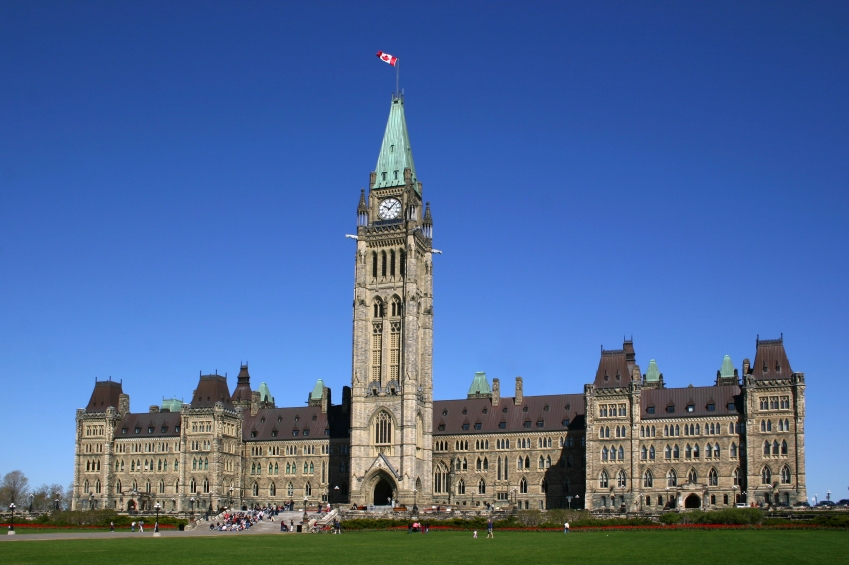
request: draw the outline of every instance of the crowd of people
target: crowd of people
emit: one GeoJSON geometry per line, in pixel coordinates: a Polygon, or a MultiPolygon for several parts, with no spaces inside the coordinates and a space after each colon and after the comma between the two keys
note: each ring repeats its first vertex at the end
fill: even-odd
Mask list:
{"type": "Polygon", "coordinates": [[[244,511],[228,511],[223,514],[223,521],[217,521],[209,525],[209,530],[222,531],[246,531],[259,522],[266,520],[274,522],[274,516],[279,514],[280,508],[276,507],[266,507],[260,509],[244,511]]]}

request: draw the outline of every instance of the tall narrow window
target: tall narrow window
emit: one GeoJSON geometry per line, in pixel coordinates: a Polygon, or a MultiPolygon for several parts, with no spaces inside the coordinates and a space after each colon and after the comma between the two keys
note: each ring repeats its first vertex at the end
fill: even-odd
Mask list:
{"type": "Polygon", "coordinates": [[[382,262],[381,269],[381,276],[386,278],[387,274],[387,255],[385,251],[381,251],[381,258],[382,262]]]}
{"type": "Polygon", "coordinates": [[[376,252],[372,252],[372,277],[376,279],[378,275],[378,256],[376,252]]]}
{"type": "Polygon", "coordinates": [[[404,277],[406,274],[406,252],[401,250],[399,258],[400,262],[399,266],[400,276],[404,277]]]}
{"type": "Polygon", "coordinates": [[[713,467],[709,473],[708,480],[709,478],[709,486],[717,486],[718,484],[718,476],[716,471],[713,467]]]}
{"type": "MultiPolygon", "coordinates": [[[[382,342],[383,322],[378,321],[373,323],[372,342],[371,367],[371,380],[374,382],[381,382],[382,342]]],[[[375,307],[377,307],[379,303],[375,303],[375,307]]]]}
{"type": "Polygon", "coordinates": [[[387,445],[391,443],[392,433],[392,424],[390,416],[385,412],[380,412],[375,420],[374,428],[375,432],[375,444],[380,445],[387,445]]]}
{"type": "Polygon", "coordinates": [[[396,254],[394,250],[390,250],[389,256],[390,260],[389,273],[391,278],[395,276],[396,257],[396,254]]]}
{"type": "Polygon", "coordinates": [[[396,381],[399,379],[400,365],[400,337],[401,321],[392,321],[390,324],[390,355],[389,378],[392,381],[396,381]]]}

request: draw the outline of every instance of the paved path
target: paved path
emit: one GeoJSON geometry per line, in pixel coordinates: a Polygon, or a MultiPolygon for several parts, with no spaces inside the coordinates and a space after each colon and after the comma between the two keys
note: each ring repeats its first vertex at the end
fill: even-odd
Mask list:
{"type": "MultiPolygon", "coordinates": [[[[209,523],[215,523],[215,519],[211,518],[209,522],[201,522],[195,529],[187,531],[169,530],[161,530],[160,535],[165,538],[208,536],[243,535],[280,533],[280,521],[284,520],[288,526],[293,519],[295,526],[301,523],[303,512],[293,511],[291,512],[282,512],[271,521],[267,518],[245,531],[241,532],[222,532],[209,530],[209,523]]],[[[0,542],[84,539],[134,538],[145,537],[153,538],[153,526],[145,528],[144,533],[130,531],[123,528],[114,532],[74,532],[64,533],[60,531],[53,533],[26,534],[18,533],[14,535],[0,535],[0,542]]]]}

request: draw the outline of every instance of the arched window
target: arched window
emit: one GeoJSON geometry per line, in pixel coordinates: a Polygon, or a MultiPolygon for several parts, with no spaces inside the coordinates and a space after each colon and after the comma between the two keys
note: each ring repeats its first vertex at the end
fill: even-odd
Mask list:
{"type": "Polygon", "coordinates": [[[312,490],[311,485],[308,481],[305,486],[305,496],[311,496],[312,494],[312,490]]]}
{"type": "Polygon", "coordinates": [[[740,468],[739,467],[734,470],[734,471],[732,475],[734,485],[739,487],[741,484],[740,468]]]}
{"type": "Polygon", "coordinates": [[[665,457],[666,459],[670,459],[671,457],[672,451],[670,446],[668,444],[665,449],[665,457]]]}
{"type": "Polygon", "coordinates": [[[547,478],[543,478],[543,479],[540,485],[540,492],[545,495],[548,491],[548,482],[547,478]]]}
{"type": "Polygon", "coordinates": [[[770,455],[770,444],[769,440],[764,442],[763,451],[763,455],[768,456],[770,455]]]}
{"type": "Polygon", "coordinates": [[[151,491],[151,484],[149,480],[147,480],[145,486],[145,491],[146,493],[150,493],[151,491]]]}
{"type": "Polygon", "coordinates": [[[641,460],[646,460],[647,458],[648,451],[646,447],[642,445],[640,454],[641,460]]]}
{"type": "Polygon", "coordinates": [[[624,470],[620,470],[617,475],[617,486],[618,488],[622,488],[626,487],[626,475],[624,470]]]}
{"type": "Polygon", "coordinates": [[[208,470],[208,458],[204,458],[204,470],[208,470]]]}
{"type": "Polygon", "coordinates": [[[720,447],[718,443],[716,443],[715,445],[714,443],[713,453],[713,457],[717,459],[721,458],[720,457],[720,447]]]}
{"type": "Polygon", "coordinates": [[[160,480],[159,485],[159,492],[160,494],[164,494],[165,492],[165,485],[164,481],[160,480]]]}
{"type": "Polygon", "coordinates": [[[528,491],[528,484],[525,478],[523,478],[520,482],[519,488],[519,492],[522,494],[526,494],[528,491]]]}
{"type": "Polygon", "coordinates": [[[476,461],[476,470],[480,471],[482,468],[482,461],[480,457],[478,457],[476,461]]]}
{"type": "Polygon", "coordinates": [[[688,444],[687,443],[685,450],[685,458],[689,458],[688,459],[692,457],[692,449],[690,445],[688,444]]]}
{"type": "Polygon", "coordinates": [[[550,468],[551,466],[551,460],[550,456],[546,456],[546,462],[545,466],[546,468],[550,468]]]}
{"type": "Polygon", "coordinates": [[[464,470],[464,471],[468,469],[468,465],[467,460],[466,458],[463,458],[462,463],[462,470],[464,470]]]}
{"type": "Polygon", "coordinates": [[[292,497],[294,494],[294,487],[292,482],[289,482],[287,485],[287,496],[292,497]]]}
{"type": "Polygon", "coordinates": [[[698,458],[700,457],[700,453],[699,446],[698,444],[695,444],[693,450],[693,456],[694,458],[698,458]]]}
{"type": "Polygon", "coordinates": [[[272,482],[269,488],[269,495],[273,497],[276,496],[276,487],[275,483],[272,482]]]}
{"type": "Polygon", "coordinates": [[[643,487],[646,488],[652,488],[653,486],[653,476],[650,470],[646,470],[644,473],[643,478],[643,487]]]}
{"type": "Polygon", "coordinates": [[[463,479],[462,479],[458,482],[457,487],[457,494],[465,494],[465,483],[463,479]]]}
{"type": "Polygon", "coordinates": [[[603,461],[607,461],[609,457],[609,454],[607,446],[602,449],[601,456],[603,461]]]}
{"type": "Polygon", "coordinates": [[[606,470],[602,470],[601,474],[599,476],[599,487],[602,488],[608,488],[609,484],[609,478],[607,473],[606,470]]]}
{"type": "Polygon", "coordinates": [[[481,478],[479,481],[478,486],[478,494],[486,494],[486,485],[485,480],[481,478]]]}
{"type": "Polygon", "coordinates": [[[563,493],[567,495],[570,491],[570,481],[568,477],[563,480],[563,493]]]}
{"type": "Polygon", "coordinates": [[[713,467],[709,472],[708,479],[709,486],[718,486],[718,476],[716,471],[713,467]]]}
{"type": "Polygon", "coordinates": [[[394,317],[400,317],[402,313],[401,302],[397,296],[393,296],[391,303],[391,315],[394,317]]]}
{"type": "Polygon", "coordinates": [[[670,469],[668,473],[667,474],[667,486],[669,487],[673,487],[677,486],[677,474],[674,469],[670,469]]]}
{"type": "Polygon", "coordinates": [[[788,466],[784,466],[781,470],[780,475],[780,480],[782,484],[790,484],[791,480],[791,475],[790,470],[788,466]]]}
{"type": "Polygon", "coordinates": [[[375,444],[380,445],[386,445],[391,444],[392,438],[392,423],[391,418],[387,412],[381,411],[376,417],[374,425],[374,430],[375,444]]]}
{"type": "Polygon", "coordinates": [[[773,441],[773,445],[772,454],[775,455],[779,455],[779,444],[777,440],[775,440],[773,441]]]}
{"type": "Polygon", "coordinates": [[[673,458],[678,459],[679,457],[679,448],[677,444],[673,447],[673,458]]]}
{"type": "Polygon", "coordinates": [[[381,251],[381,275],[382,277],[386,277],[387,273],[387,255],[385,251],[381,251]]]}
{"type": "Polygon", "coordinates": [[[253,483],[252,492],[254,496],[258,496],[259,494],[259,486],[257,482],[255,482],[253,483]]]}
{"type": "Polygon", "coordinates": [[[120,480],[119,479],[116,483],[116,494],[120,495],[121,493],[122,495],[122,484],[120,480]]]}
{"type": "Polygon", "coordinates": [[[373,278],[377,278],[378,274],[378,257],[376,252],[372,252],[372,276],[373,278]]]}
{"type": "Polygon", "coordinates": [[[97,480],[95,484],[95,492],[96,494],[100,494],[101,492],[101,484],[99,480],[97,480]]]}
{"type": "Polygon", "coordinates": [[[619,460],[624,460],[624,450],[622,446],[620,446],[618,450],[618,454],[619,460]]]}
{"type": "Polygon", "coordinates": [[[395,263],[396,255],[394,250],[390,250],[389,257],[390,261],[389,270],[390,276],[394,277],[395,275],[395,263]]]}
{"type": "Polygon", "coordinates": [[[788,455],[788,445],[787,443],[784,439],[781,444],[781,455],[788,455]]]}
{"type": "Polygon", "coordinates": [[[530,464],[530,460],[529,456],[526,456],[525,459],[525,469],[529,469],[531,468],[530,464]]]}
{"type": "Polygon", "coordinates": [[[89,484],[88,480],[85,480],[84,483],[84,490],[83,488],[84,493],[89,493],[89,484]]]}
{"type": "Polygon", "coordinates": [[[208,479],[205,478],[203,484],[203,492],[205,493],[209,493],[210,491],[209,487],[209,483],[208,479]]]}
{"type": "Polygon", "coordinates": [[[766,431],[771,432],[772,430],[772,424],[771,420],[768,420],[766,424],[766,431]]]}
{"type": "Polygon", "coordinates": [[[771,475],[772,477],[771,471],[768,466],[766,466],[762,469],[761,476],[761,480],[762,484],[771,484],[771,475]]]}
{"type": "Polygon", "coordinates": [[[484,471],[488,470],[488,459],[485,457],[484,456],[483,463],[483,469],[484,471]]]}
{"type": "Polygon", "coordinates": [[[737,457],[737,447],[736,443],[732,443],[730,449],[730,455],[733,459],[737,457]]]}
{"type": "Polygon", "coordinates": [[[434,475],[434,493],[448,493],[448,476],[449,478],[448,470],[444,463],[441,463],[437,465],[434,475]]]}
{"type": "Polygon", "coordinates": [[[651,445],[649,449],[649,458],[652,460],[656,459],[655,458],[655,449],[653,445],[651,445]]]}
{"type": "Polygon", "coordinates": [[[691,484],[696,484],[698,481],[696,470],[691,468],[688,474],[688,483],[691,484]]]}

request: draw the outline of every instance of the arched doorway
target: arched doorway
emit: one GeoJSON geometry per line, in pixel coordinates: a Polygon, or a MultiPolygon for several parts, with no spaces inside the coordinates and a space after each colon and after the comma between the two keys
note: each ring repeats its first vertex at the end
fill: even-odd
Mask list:
{"type": "Polygon", "coordinates": [[[136,508],[136,504],[134,500],[130,500],[127,504],[127,513],[131,513],[135,512],[136,508]]]}
{"type": "Polygon", "coordinates": [[[393,490],[392,486],[386,478],[381,477],[374,487],[374,493],[373,504],[383,506],[388,504],[393,495],[393,490]]]}
{"type": "Polygon", "coordinates": [[[701,500],[699,496],[695,494],[690,494],[685,500],[685,508],[690,509],[696,509],[701,507],[701,500]]]}

